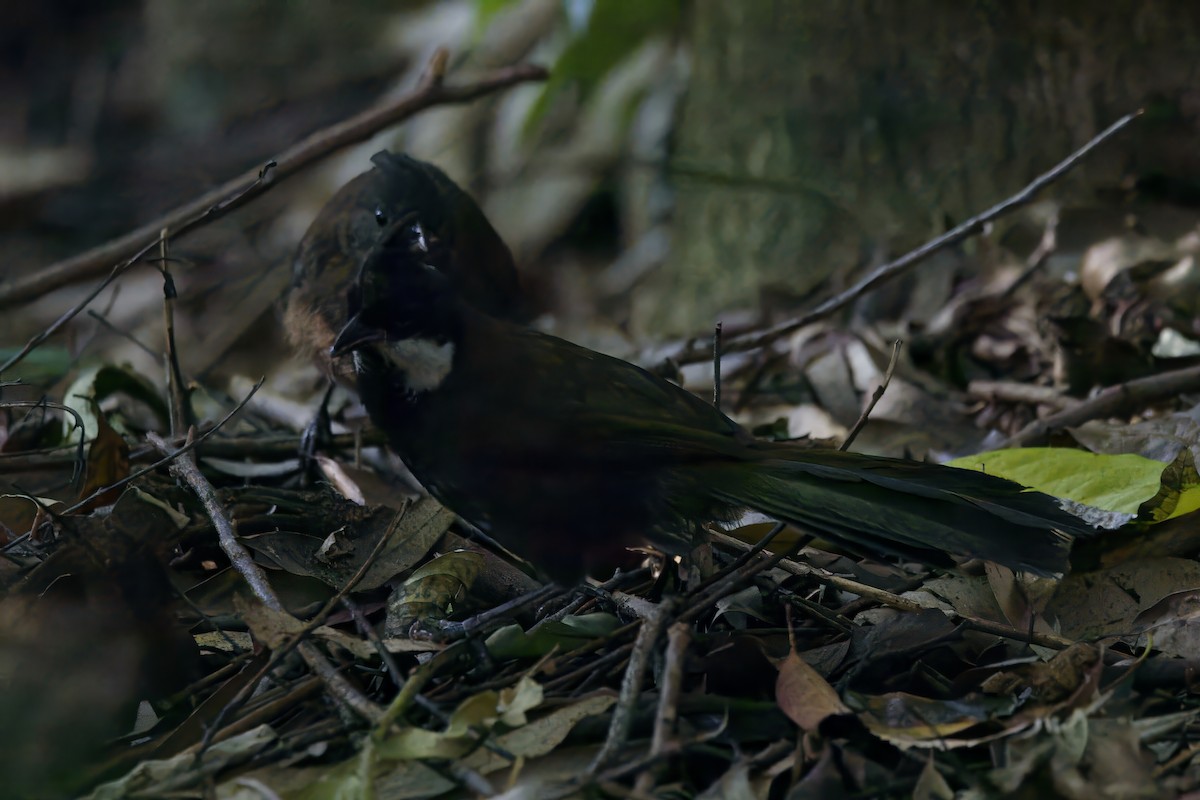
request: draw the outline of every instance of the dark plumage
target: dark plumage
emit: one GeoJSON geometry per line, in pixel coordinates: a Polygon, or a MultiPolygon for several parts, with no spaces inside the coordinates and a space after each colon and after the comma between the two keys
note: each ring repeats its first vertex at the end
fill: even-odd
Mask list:
{"type": "Polygon", "coordinates": [[[1064,572],[1070,535],[1092,530],[1059,507],[1055,499],[993,476],[948,467],[756,440],[726,416],[690,393],[631,364],[482,314],[463,302],[413,230],[398,230],[371,253],[349,298],[351,320],[335,345],[338,352],[354,351],[360,394],[373,420],[426,489],[450,508],[558,578],[577,578],[586,569],[615,564],[624,548],[647,540],[668,552],[684,552],[706,521],[732,519],[744,508],[752,508],[867,553],[899,554],[935,564],[948,562],[947,554],[979,557],[1038,573],[1064,572]]]}

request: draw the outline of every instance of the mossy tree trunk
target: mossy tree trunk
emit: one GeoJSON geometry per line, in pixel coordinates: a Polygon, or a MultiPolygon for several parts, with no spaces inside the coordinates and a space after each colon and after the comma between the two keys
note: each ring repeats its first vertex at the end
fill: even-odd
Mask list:
{"type": "Polygon", "coordinates": [[[1106,4],[1010,2],[892,2],[880,0],[718,2],[701,0],[692,6],[693,79],[682,113],[672,170],[678,190],[676,241],[672,261],[636,298],[635,326],[659,333],[690,333],[706,329],[722,311],[757,306],[760,292],[783,287],[797,297],[845,283],[850,272],[881,250],[894,255],[934,234],[946,218],[958,221],[1006,197],[1121,115],[1146,105],[1152,112],[1054,190],[1056,195],[1090,202],[1098,187],[1116,186],[1124,176],[1161,171],[1174,176],[1200,176],[1200,58],[1200,4],[1124,0],[1106,4]]]}

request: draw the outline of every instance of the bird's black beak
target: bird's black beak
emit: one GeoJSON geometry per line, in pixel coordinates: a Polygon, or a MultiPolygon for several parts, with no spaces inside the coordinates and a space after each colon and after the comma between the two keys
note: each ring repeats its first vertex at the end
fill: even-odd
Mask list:
{"type": "Polygon", "coordinates": [[[330,349],[331,357],[336,358],[344,355],[368,343],[385,340],[387,334],[381,329],[371,327],[362,322],[359,315],[354,315],[349,320],[338,335],[330,349]]]}

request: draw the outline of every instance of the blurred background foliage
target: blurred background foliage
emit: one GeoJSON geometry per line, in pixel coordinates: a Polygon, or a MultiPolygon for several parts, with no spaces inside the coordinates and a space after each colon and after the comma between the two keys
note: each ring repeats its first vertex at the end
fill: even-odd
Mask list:
{"type": "MultiPolygon", "coordinates": [[[[0,36],[0,240],[3,276],[28,273],[122,233],[278,152],[304,136],[411,86],[438,45],[452,52],[451,80],[527,59],[548,65],[553,77],[462,107],[436,109],[329,160],[239,212],[176,243],[183,361],[188,374],[209,380],[271,372],[284,386],[316,386],[315,372],[293,362],[279,340],[277,304],[297,241],[319,206],[381,147],[403,149],[440,165],[478,198],[511,246],[547,329],[626,355],[647,341],[703,333],[720,318],[732,332],[792,314],[849,283],[857,275],[1008,195],[1121,114],[1143,105],[1153,112],[1029,213],[1004,222],[983,242],[929,264],[916,276],[876,293],[850,312],[857,320],[921,330],[962,283],[1024,262],[1050,214],[1062,220],[1053,269],[1069,274],[1095,239],[1127,228],[1131,213],[1149,234],[1171,242],[1195,228],[1200,164],[1194,145],[1200,110],[1195,49],[1200,11],[1186,3],[924,3],[919,11],[878,0],[847,0],[835,4],[588,0],[456,0],[405,2],[115,0],[104,5],[67,0],[25,4],[7,1],[0,36]]],[[[145,268],[110,290],[20,374],[43,382],[84,358],[125,362],[157,374],[160,278],[145,268]]],[[[35,333],[87,288],[75,286],[0,316],[0,337],[12,345],[35,333]]]]}

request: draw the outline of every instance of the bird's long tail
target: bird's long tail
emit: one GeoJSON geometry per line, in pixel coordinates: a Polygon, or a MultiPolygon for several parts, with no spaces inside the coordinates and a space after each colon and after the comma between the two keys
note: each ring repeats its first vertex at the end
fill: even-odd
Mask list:
{"type": "Polygon", "coordinates": [[[714,475],[718,498],[734,506],[748,507],[842,543],[865,554],[886,553],[914,558],[929,563],[947,562],[946,554],[987,559],[1017,569],[1045,575],[1066,572],[1071,535],[1086,535],[1097,530],[1060,508],[1057,500],[1008,480],[971,470],[835,451],[810,450],[782,444],[764,447],[754,470],[731,472],[727,482],[714,475]]]}

